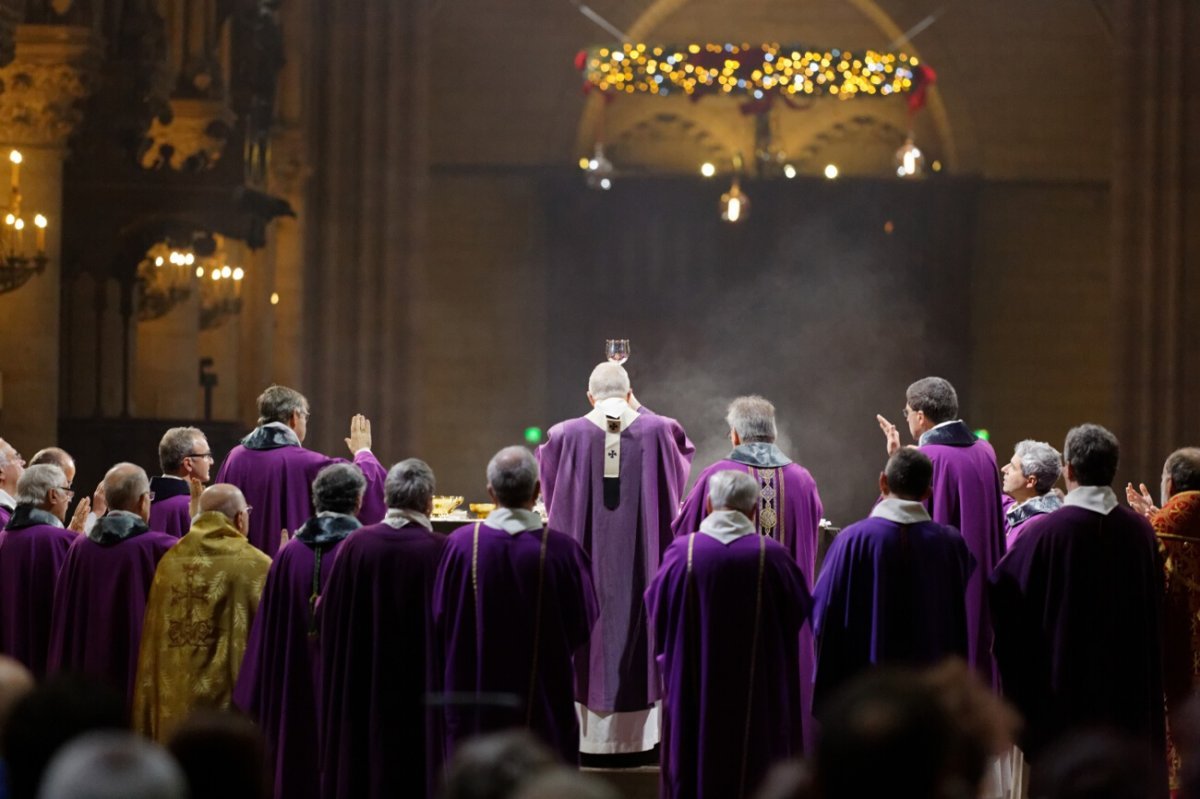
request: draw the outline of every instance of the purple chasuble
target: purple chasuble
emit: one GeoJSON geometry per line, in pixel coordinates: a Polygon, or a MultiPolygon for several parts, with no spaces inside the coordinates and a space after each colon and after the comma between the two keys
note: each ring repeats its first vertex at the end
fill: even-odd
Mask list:
{"type": "Polygon", "coordinates": [[[446,537],[414,523],[397,529],[383,523],[359,529],[343,543],[332,566],[318,610],[321,640],[319,693],[321,794],[324,799],[389,799],[396,796],[429,797],[437,795],[438,764],[443,743],[434,720],[441,714],[426,707],[425,696],[434,678],[435,654],[432,637],[431,610],[434,584],[446,537]]]}
{"type": "Polygon", "coordinates": [[[1012,547],[1014,543],[1020,536],[1028,521],[1038,516],[1053,512],[1063,505],[1062,499],[1053,491],[1043,495],[1037,496],[1019,504],[1011,497],[1007,495],[1002,496],[1003,521],[1006,539],[1006,549],[1012,547]]]}
{"type": "Polygon", "coordinates": [[[975,565],[958,530],[929,521],[905,525],[883,518],[869,518],[844,528],[829,547],[814,593],[813,625],[818,651],[814,692],[817,707],[844,683],[871,666],[885,664],[921,667],[950,656],[967,657],[966,585],[975,565]]]}
{"type": "Polygon", "coordinates": [[[726,544],[704,532],[676,538],[664,554],[662,567],[644,596],[654,631],[656,653],[665,693],[661,753],[661,796],[667,799],[735,799],[752,796],[773,762],[801,755],[799,633],[812,605],[803,574],[790,553],[774,541],[760,535],[746,534],[726,544]]]}
{"type": "MultiPolygon", "coordinates": [[[[310,496],[312,483],[321,469],[333,463],[346,463],[345,459],[328,457],[296,445],[277,446],[269,449],[251,449],[241,443],[228,454],[214,482],[232,484],[241,489],[249,505],[255,508],[250,518],[248,540],[272,558],[279,547],[281,530],[295,531],[314,514],[310,496]]],[[[365,524],[376,523],[383,518],[385,511],[383,486],[387,472],[369,450],[363,450],[356,454],[353,462],[363,471],[367,485],[358,519],[365,524]]]]}
{"type": "Polygon", "coordinates": [[[1119,506],[1106,515],[1082,507],[1068,506],[1027,522],[1021,535],[991,575],[990,595],[995,637],[995,653],[1005,695],[1025,717],[1022,746],[1033,763],[1045,746],[1066,732],[1090,726],[1111,726],[1144,746],[1147,767],[1155,778],[1155,799],[1166,796],[1165,729],[1161,650],[1163,575],[1155,537],[1149,522],[1128,508],[1119,506]]]}
{"type": "MultiPolygon", "coordinates": [[[[705,515],[709,479],[719,471],[732,470],[749,473],[760,485],[759,513],[755,523],[759,534],[766,535],[782,544],[797,562],[804,576],[806,589],[811,593],[816,577],[816,558],[823,508],[815,482],[807,469],[782,457],[763,460],[747,456],[751,448],[769,447],[778,453],[774,445],[754,444],[738,446],[728,459],[718,461],[700,474],[684,502],[679,515],[672,524],[673,535],[680,536],[698,530],[705,515]],[[783,465],[765,468],[746,461],[773,463],[785,461],[783,465]]],[[[814,651],[812,628],[806,624],[800,631],[800,680],[802,719],[806,752],[815,743],[816,733],[811,716],[814,651]]]]}
{"type": "Polygon", "coordinates": [[[275,799],[316,799],[320,793],[316,697],[319,640],[313,605],[321,594],[336,555],[345,538],[361,526],[354,517],[338,515],[309,519],[286,546],[280,548],[268,571],[258,609],[249,632],[246,652],[233,694],[233,703],[252,717],[262,729],[266,746],[268,768],[273,777],[275,799]]]}
{"type": "Polygon", "coordinates": [[[48,673],[63,671],[77,672],[104,683],[125,697],[127,707],[131,705],[146,603],[157,565],[163,554],[178,540],[174,536],[146,529],[144,524],[138,526],[142,531],[121,539],[101,538],[97,529],[105,526],[106,516],[99,520],[92,533],[99,541],[87,536],[76,536],[68,551],[57,581],[52,615],[47,668],[48,673]]]}
{"type": "Polygon", "coordinates": [[[550,429],[547,442],[537,449],[542,490],[551,528],[571,534],[589,556],[600,609],[579,674],[577,700],[593,711],[639,711],[652,707],[661,695],[642,596],[658,569],[662,554],[671,541],[670,529],[685,488],[694,448],[678,421],[643,410],[620,436],[619,503],[613,510],[605,506],[605,431],[584,417],[560,423],[550,429]]]}
{"type": "Polygon", "coordinates": [[[444,718],[445,757],[451,756],[459,742],[476,735],[513,727],[528,727],[552,747],[566,763],[579,763],[579,727],[574,705],[577,653],[581,653],[597,615],[596,600],[587,553],[570,537],[550,529],[528,530],[514,534],[479,523],[461,527],[448,537],[437,577],[433,602],[435,633],[442,659],[440,688],[449,698],[444,718]]]}
{"type": "Polygon", "coordinates": [[[189,511],[190,497],[190,488],[188,482],[178,478],[157,476],[150,479],[150,490],[156,495],[151,507],[149,525],[152,530],[161,531],[178,538],[187,534],[191,525],[191,515],[189,511]]]}
{"type": "Polygon", "coordinates": [[[933,492],[926,504],[933,521],[958,529],[977,567],[967,583],[968,661],[986,681],[997,687],[992,656],[992,633],[987,603],[987,577],[1005,552],[1001,483],[994,450],[988,442],[975,437],[962,421],[932,430],[923,435],[920,449],[933,463],[933,492]]]}
{"type": "Polygon", "coordinates": [[[19,505],[5,530],[0,533],[0,651],[19,660],[40,680],[45,674],[56,579],[70,549],[77,537],[74,532],[45,523],[37,523],[37,518],[50,516],[46,511],[34,510],[31,518],[29,507],[19,505]]]}

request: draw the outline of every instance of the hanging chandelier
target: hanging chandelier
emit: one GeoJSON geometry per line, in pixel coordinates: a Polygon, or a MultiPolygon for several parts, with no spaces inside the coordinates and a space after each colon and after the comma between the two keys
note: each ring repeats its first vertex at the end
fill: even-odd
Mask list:
{"type": "Polygon", "coordinates": [[[10,201],[4,217],[5,224],[0,234],[0,293],[7,293],[19,288],[35,275],[44,272],[49,262],[46,252],[46,230],[49,222],[43,214],[37,212],[32,219],[33,235],[27,235],[27,223],[22,213],[20,186],[20,169],[24,159],[21,153],[15,149],[10,151],[11,175],[10,201]]]}
{"type": "Polygon", "coordinates": [[[141,322],[151,321],[162,317],[190,297],[196,277],[196,255],[191,248],[174,248],[162,241],[149,248],[137,268],[136,279],[137,318],[141,322]]]}
{"type": "MultiPolygon", "coordinates": [[[[900,99],[906,104],[910,121],[923,108],[937,77],[935,71],[911,53],[868,50],[819,49],[801,45],[696,42],[680,45],[628,42],[592,48],[578,52],[574,65],[582,73],[584,93],[596,92],[604,98],[600,114],[609,102],[630,95],[685,96],[694,101],[710,96],[737,98],[739,113],[755,118],[754,174],[761,178],[795,178],[798,170],[781,144],[771,112],[786,108],[797,110],[811,109],[813,99],[826,97],[842,101],[900,99]]],[[[591,188],[609,188],[614,167],[598,142],[595,157],[580,159],[591,188]]],[[[925,158],[911,134],[895,156],[897,176],[905,178],[921,176],[925,158]]],[[[736,183],[722,198],[722,208],[744,197],[736,183]]]]}
{"type": "Polygon", "coordinates": [[[242,296],[242,284],[245,273],[242,267],[231,267],[228,263],[217,266],[215,261],[201,281],[201,295],[200,328],[205,331],[218,328],[230,318],[240,313],[243,305],[242,296]]]}

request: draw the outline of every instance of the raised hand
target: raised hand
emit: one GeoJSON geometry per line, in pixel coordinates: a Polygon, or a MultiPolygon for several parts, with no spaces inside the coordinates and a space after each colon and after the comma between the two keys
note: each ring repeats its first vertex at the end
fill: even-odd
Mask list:
{"type": "Polygon", "coordinates": [[[886,419],[881,415],[877,415],[876,419],[886,438],[887,453],[889,457],[899,450],[901,446],[900,435],[897,427],[886,419]]]}
{"type": "Polygon", "coordinates": [[[194,517],[198,511],[200,497],[204,489],[203,483],[197,478],[193,476],[188,476],[189,492],[189,517],[194,517]]]}
{"type": "Polygon", "coordinates": [[[345,441],[352,455],[363,449],[371,449],[372,444],[371,425],[370,420],[362,414],[357,414],[351,418],[350,435],[345,441]]]}
{"type": "Polygon", "coordinates": [[[102,481],[95,490],[91,502],[91,507],[97,517],[105,515],[108,509],[102,481]]]}
{"type": "Polygon", "coordinates": [[[78,533],[83,533],[85,528],[86,519],[91,509],[91,502],[86,496],[79,501],[68,527],[72,531],[78,533]]]}
{"type": "Polygon", "coordinates": [[[1126,490],[1126,496],[1129,506],[1136,512],[1148,519],[1152,517],[1159,509],[1154,505],[1153,499],[1147,487],[1143,482],[1139,484],[1140,492],[1134,489],[1132,483],[1127,483],[1126,490]]]}
{"type": "Polygon", "coordinates": [[[289,532],[286,527],[281,530],[280,544],[280,548],[288,544],[290,539],[289,532]]]}

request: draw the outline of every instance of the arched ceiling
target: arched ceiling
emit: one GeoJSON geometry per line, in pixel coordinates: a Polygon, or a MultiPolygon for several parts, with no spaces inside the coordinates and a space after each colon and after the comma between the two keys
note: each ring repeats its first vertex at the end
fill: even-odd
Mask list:
{"type": "MultiPolygon", "coordinates": [[[[588,5],[636,39],[666,43],[697,41],[773,41],[850,49],[885,48],[901,33],[944,6],[943,13],[907,47],[938,71],[938,85],[915,125],[919,143],[931,158],[941,158],[957,170],[995,179],[1106,180],[1109,172],[1111,108],[1105,76],[1113,45],[1101,4],[1091,0],[1008,0],[1004,4],[926,0],[593,0],[588,5]]],[[[571,164],[590,149],[598,130],[628,164],[646,170],[689,171],[701,162],[754,151],[753,123],[730,98],[711,97],[695,103],[681,97],[621,96],[599,113],[602,103],[584,98],[572,61],[578,49],[610,39],[568,0],[442,0],[434,22],[433,91],[433,155],[436,163],[522,166],[571,164]]],[[[843,173],[872,173],[889,160],[909,122],[904,104],[897,99],[843,101],[821,98],[802,111],[778,110],[773,125],[779,145],[797,159],[840,158],[843,173]]]]}

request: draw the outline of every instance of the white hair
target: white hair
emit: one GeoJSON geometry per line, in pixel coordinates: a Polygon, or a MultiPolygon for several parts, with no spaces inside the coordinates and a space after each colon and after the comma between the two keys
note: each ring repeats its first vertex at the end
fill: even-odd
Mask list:
{"type": "Polygon", "coordinates": [[[759,487],[757,481],[745,472],[734,470],[719,471],[709,479],[709,497],[713,510],[737,510],[748,516],[752,515],[756,508],[759,496],[759,487]]]}
{"type": "Polygon", "coordinates": [[[46,501],[51,490],[62,487],[66,484],[66,476],[60,467],[50,464],[40,464],[26,468],[17,485],[17,494],[15,498],[19,504],[38,505],[46,501]]]}
{"type": "Polygon", "coordinates": [[[1061,472],[1062,460],[1060,453],[1047,443],[1033,440],[1024,440],[1015,445],[1014,452],[1019,462],[1024,477],[1036,477],[1035,490],[1040,494],[1047,494],[1057,481],[1061,472]]]}
{"type": "Polygon", "coordinates": [[[630,380],[627,372],[621,365],[606,361],[596,366],[589,377],[588,391],[596,401],[614,398],[624,398],[631,390],[630,380]]]}
{"type": "Polygon", "coordinates": [[[726,417],[726,421],[730,428],[736,432],[743,443],[762,442],[774,442],[777,435],[775,419],[775,409],[772,403],[757,394],[737,398],[730,403],[726,417]]]}
{"type": "Polygon", "coordinates": [[[104,731],[90,733],[67,743],[48,764],[37,799],[186,799],[187,785],[182,769],[162,747],[129,732],[104,731]]]}

